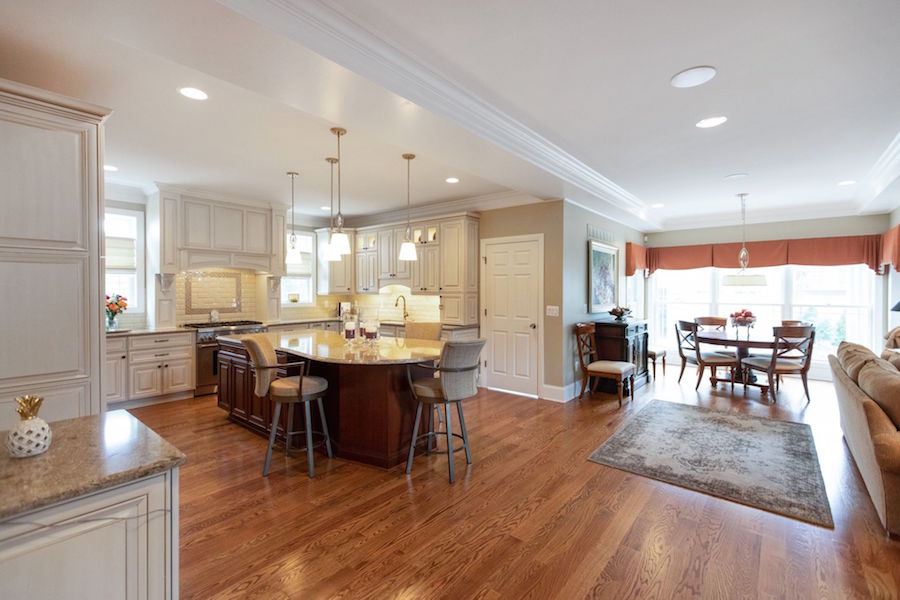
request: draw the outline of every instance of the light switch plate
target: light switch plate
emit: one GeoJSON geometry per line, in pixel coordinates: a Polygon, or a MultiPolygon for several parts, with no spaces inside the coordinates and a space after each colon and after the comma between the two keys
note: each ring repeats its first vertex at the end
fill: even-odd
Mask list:
{"type": "Polygon", "coordinates": [[[555,305],[546,305],[546,316],[551,317],[558,317],[560,314],[559,310],[559,306],[555,305]]]}

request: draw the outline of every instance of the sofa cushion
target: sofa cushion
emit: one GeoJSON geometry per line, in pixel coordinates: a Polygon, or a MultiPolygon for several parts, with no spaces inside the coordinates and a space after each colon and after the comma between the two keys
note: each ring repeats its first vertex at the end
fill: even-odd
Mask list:
{"type": "Polygon", "coordinates": [[[900,429],[900,372],[892,365],[883,359],[877,358],[866,363],[860,371],[858,384],[861,390],[869,396],[874,402],[878,404],[896,426],[900,429]]]}
{"type": "Polygon", "coordinates": [[[856,383],[858,383],[859,374],[864,365],[869,362],[878,358],[874,353],[863,345],[850,342],[842,341],[839,345],[836,353],[841,365],[849,377],[856,383]]]}
{"type": "Polygon", "coordinates": [[[900,351],[885,349],[882,354],[881,358],[889,362],[896,368],[900,371],[900,351]]]}

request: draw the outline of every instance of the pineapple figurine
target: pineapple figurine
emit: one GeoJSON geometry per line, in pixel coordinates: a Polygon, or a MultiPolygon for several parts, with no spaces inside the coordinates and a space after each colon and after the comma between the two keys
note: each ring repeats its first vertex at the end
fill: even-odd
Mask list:
{"type": "Polygon", "coordinates": [[[34,456],[44,453],[50,446],[52,439],[52,433],[48,424],[37,415],[44,397],[29,395],[14,398],[18,405],[16,412],[20,415],[21,420],[14,429],[9,431],[6,441],[6,446],[11,456],[16,458],[34,456]]]}

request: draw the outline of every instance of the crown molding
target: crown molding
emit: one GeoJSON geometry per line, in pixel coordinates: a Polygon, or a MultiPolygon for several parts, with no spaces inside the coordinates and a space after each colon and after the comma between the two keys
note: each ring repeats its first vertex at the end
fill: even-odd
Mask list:
{"type": "MultiPolygon", "coordinates": [[[[858,207],[851,201],[837,205],[831,205],[826,208],[816,208],[808,206],[803,206],[778,210],[766,209],[747,216],[747,224],[762,224],[786,221],[799,221],[846,217],[863,217],[858,212],[858,207]]],[[[718,213],[704,216],[691,216],[664,220],[662,231],[668,231],[730,226],[741,226],[740,214],[728,213],[718,213]]]]}
{"type": "MultiPolygon", "coordinates": [[[[481,211],[498,209],[543,202],[540,198],[516,191],[504,191],[496,193],[417,205],[412,206],[409,211],[410,220],[421,220],[430,218],[443,217],[454,214],[476,213],[481,211]]],[[[407,208],[401,208],[388,211],[345,217],[346,226],[356,228],[405,222],[407,218],[407,208]]]]}
{"type": "Polygon", "coordinates": [[[155,188],[159,191],[165,193],[178,194],[184,196],[244,206],[252,206],[276,209],[284,209],[290,205],[280,202],[276,202],[245,196],[235,196],[201,189],[182,186],[174,184],[155,182],[155,188]]]}
{"type": "Polygon", "coordinates": [[[572,185],[635,215],[645,212],[647,207],[641,200],[535,131],[466,89],[462,85],[416,58],[414,53],[374,32],[343,8],[326,0],[219,0],[220,4],[298,43],[416,103],[424,108],[449,120],[572,185]]]}
{"type": "Polygon", "coordinates": [[[858,204],[858,208],[860,212],[868,210],[878,197],[900,177],[900,133],[898,133],[878,159],[868,173],[863,181],[858,183],[854,198],[858,204]]]}

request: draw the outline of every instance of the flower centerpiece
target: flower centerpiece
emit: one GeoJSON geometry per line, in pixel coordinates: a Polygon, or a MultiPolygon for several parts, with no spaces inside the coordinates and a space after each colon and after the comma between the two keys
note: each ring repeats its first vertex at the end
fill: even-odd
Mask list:
{"type": "Polygon", "coordinates": [[[127,298],[118,294],[111,295],[106,295],[106,316],[107,320],[106,325],[107,330],[113,330],[117,328],[116,319],[119,315],[127,310],[127,298]]]}
{"type": "Polygon", "coordinates": [[[749,339],[749,330],[756,321],[756,317],[750,310],[742,309],[731,314],[730,313],[731,323],[734,328],[747,327],[747,335],[749,339]]]}

